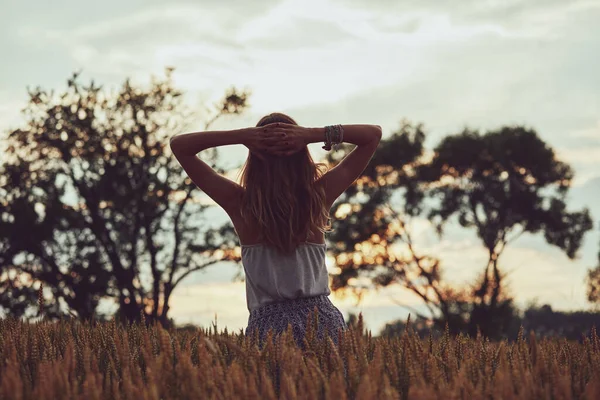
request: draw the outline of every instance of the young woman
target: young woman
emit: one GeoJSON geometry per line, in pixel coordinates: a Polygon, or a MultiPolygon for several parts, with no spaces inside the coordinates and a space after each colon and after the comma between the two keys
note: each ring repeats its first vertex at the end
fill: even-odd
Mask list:
{"type": "Polygon", "coordinates": [[[172,151],[193,182],[223,208],[230,217],[240,241],[242,262],[246,275],[246,299],[250,313],[246,335],[259,335],[261,344],[270,328],[277,335],[291,325],[297,343],[302,346],[308,318],[316,307],[318,314],[318,336],[322,338],[326,332],[337,343],[337,330],[346,328],[343,316],[327,297],[330,293],[328,275],[325,264],[326,248],[324,233],[331,230],[329,211],[333,203],[362,173],[375,152],[381,137],[381,127],[377,125],[339,125],[316,128],[301,127],[286,114],[274,113],[262,118],[255,127],[226,131],[212,131],[178,134],[169,141],[172,151]],[[242,168],[240,185],[224,177],[195,156],[201,151],[211,147],[243,143],[250,151],[242,168]],[[324,164],[313,162],[307,144],[322,141],[326,150],[343,141],[355,144],[355,148],[337,165],[327,172],[324,164]]]}

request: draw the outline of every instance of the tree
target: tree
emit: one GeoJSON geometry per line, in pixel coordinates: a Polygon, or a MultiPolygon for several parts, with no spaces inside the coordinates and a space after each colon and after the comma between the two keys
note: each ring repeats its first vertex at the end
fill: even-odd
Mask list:
{"type": "MultiPolygon", "coordinates": [[[[78,73],[69,79],[67,89],[59,95],[38,88],[29,91],[30,101],[24,112],[26,125],[8,134],[8,155],[0,171],[0,305],[18,316],[25,315],[29,305],[35,304],[37,281],[52,291],[52,298],[46,300],[45,314],[50,317],[58,317],[72,311],[82,318],[92,318],[101,298],[113,299],[118,306],[118,314],[123,320],[134,321],[144,313],[147,319],[168,323],[169,301],[174,289],[191,273],[223,260],[239,261],[235,233],[230,224],[215,227],[206,223],[207,214],[213,206],[187,176],[170,152],[167,139],[181,131],[192,115],[172,83],[170,68],[163,79],[153,78],[149,88],[136,87],[127,80],[117,94],[108,93],[92,82],[87,86],[78,83],[78,73]]],[[[247,94],[230,89],[206,125],[225,115],[241,113],[247,108],[247,94]]],[[[217,154],[214,150],[201,155],[216,168],[217,154]]]]}
{"type": "Polygon", "coordinates": [[[600,306],[600,249],[598,255],[598,264],[595,268],[589,269],[586,277],[587,289],[587,293],[588,301],[592,303],[596,306],[600,306]]]}
{"type": "MultiPolygon", "coordinates": [[[[333,290],[354,292],[359,298],[364,291],[397,284],[418,296],[428,308],[429,316],[404,304],[419,320],[434,319],[436,329],[444,329],[447,322],[452,333],[463,332],[476,334],[478,325],[486,336],[496,338],[513,326],[518,313],[504,287],[497,285],[490,290],[489,268],[500,282],[501,277],[497,259],[508,242],[507,234],[522,224],[531,232],[543,230],[548,242],[567,249],[569,255],[574,256],[583,235],[590,225],[588,210],[571,214],[565,211],[564,196],[572,175],[568,166],[555,160],[551,149],[527,132],[511,138],[511,131],[502,130],[497,134],[482,137],[476,134],[472,140],[462,142],[454,137],[444,138],[429,161],[423,154],[424,133],[421,126],[404,122],[399,131],[381,142],[375,155],[362,175],[333,206],[332,213],[336,216],[333,234],[328,235],[331,252],[339,269],[333,275],[333,290]],[[461,225],[468,227],[470,203],[476,204],[478,222],[487,247],[493,249],[488,266],[475,286],[453,287],[444,282],[440,259],[420,253],[415,247],[409,227],[412,219],[422,215],[435,222],[439,235],[443,235],[443,226],[451,216],[461,211],[461,225]],[[495,302],[493,311],[481,303],[480,293],[489,293],[485,300],[495,302]],[[559,196],[547,195],[548,190],[556,183],[560,184],[559,196]],[[452,181],[446,175],[448,170],[457,175],[452,181]],[[493,215],[487,218],[480,217],[482,210],[493,215]],[[479,196],[488,202],[481,206],[479,196]],[[515,170],[519,177],[512,177],[515,170]]],[[[342,157],[335,152],[329,155],[329,161],[333,164],[342,157]]]]}
{"type": "Polygon", "coordinates": [[[522,323],[525,331],[534,331],[538,336],[545,337],[560,337],[569,340],[577,340],[581,342],[583,337],[588,337],[591,333],[592,327],[600,328],[600,314],[596,312],[583,311],[567,312],[554,311],[550,305],[545,304],[541,306],[530,306],[524,312],[522,323]]]}
{"type": "Polygon", "coordinates": [[[431,162],[421,165],[417,174],[420,188],[424,197],[435,199],[434,204],[428,207],[428,216],[441,234],[446,223],[456,216],[460,226],[474,229],[488,252],[489,257],[480,281],[473,293],[475,303],[470,322],[471,334],[479,326],[484,334],[489,336],[506,324],[512,316],[510,299],[501,297],[502,276],[498,263],[499,258],[509,243],[513,242],[524,233],[543,233],[546,242],[564,251],[569,258],[575,258],[585,233],[593,227],[588,208],[574,212],[567,211],[565,199],[573,177],[573,172],[569,165],[556,159],[554,152],[532,129],[516,126],[490,131],[483,135],[468,129],[458,134],[445,137],[435,149],[435,154],[431,162]]]}

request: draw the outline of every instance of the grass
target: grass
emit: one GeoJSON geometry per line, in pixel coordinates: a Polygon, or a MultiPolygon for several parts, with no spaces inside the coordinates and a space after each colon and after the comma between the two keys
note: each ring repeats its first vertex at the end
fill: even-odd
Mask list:
{"type": "Polygon", "coordinates": [[[363,330],[361,317],[358,326],[340,333],[338,346],[330,340],[317,340],[313,326],[308,331],[304,352],[296,346],[290,332],[268,340],[262,351],[241,333],[218,332],[216,328],[179,331],[163,329],[160,325],[130,324],[125,326],[115,322],[87,323],[74,320],[54,322],[43,321],[30,323],[10,318],[0,320],[0,399],[332,399],[600,399],[600,341],[595,330],[580,343],[557,339],[537,340],[534,334],[525,335],[522,328],[516,341],[493,343],[483,337],[451,336],[447,332],[438,339],[420,339],[410,327],[398,338],[374,338],[363,330]]]}

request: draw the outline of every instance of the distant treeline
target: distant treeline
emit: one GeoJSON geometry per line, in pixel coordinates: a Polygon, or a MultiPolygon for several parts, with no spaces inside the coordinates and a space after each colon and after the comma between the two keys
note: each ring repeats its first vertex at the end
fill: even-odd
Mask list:
{"type": "MultiPolygon", "coordinates": [[[[554,311],[551,306],[546,304],[542,306],[529,306],[522,314],[514,317],[506,330],[498,333],[501,339],[516,340],[521,325],[527,333],[533,331],[539,337],[562,337],[571,340],[582,341],[584,337],[589,336],[593,327],[600,331],[600,312],[582,311],[568,312],[554,311]]],[[[420,337],[427,337],[431,331],[433,336],[439,339],[443,334],[443,328],[439,326],[434,326],[430,329],[426,320],[418,317],[409,323],[420,337]]],[[[379,336],[399,336],[406,330],[406,321],[400,320],[386,324],[379,336]]],[[[356,319],[352,318],[351,323],[356,319]]]]}

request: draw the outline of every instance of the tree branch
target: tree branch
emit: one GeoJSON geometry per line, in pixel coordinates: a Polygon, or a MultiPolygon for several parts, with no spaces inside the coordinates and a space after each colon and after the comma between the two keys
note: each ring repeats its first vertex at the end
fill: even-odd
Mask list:
{"type": "Polygon", "coordinates": [[[190,184],[187,194],[185,198],[181,203],[178,209],[174,222],[174,229],[175,241],[172,260],[171,265],[171,269],[169,275],[168,283],[172,285],[175,272],[177,268],[177,259],[179,255],[179,248],[181,237],[179,226],[179,220],[184,208],[192,194],[194,187],[190,184]]]}
{"type": "Polygon", "coordinates": [[[86,206],[89,211],[92,221],[91,226],[89,226],[90,230],[95,233],[95,237],[99,242],[108,256],[113,268],[114,272],[119,276],[116,280],[121,291],[126,287],[135,300],[135,290],[132,279],[133,275],[126,270],[122,264],[116,249],[116,245],[110,237],[105,225],[98,214],[98,203],[75,177],[71,168],[68,168],[63,168],[64,172],[70,177],[73,184],[78,190],[80,195],[85,201],[86,206]]]}
{"type": "Polygon", "coordinates": [[[191,273],[205,268],[222,260],[212,260],[210,261],[200,265],[196,265],[196,266],[190,268],[186,271],[180,276],[177,279],[172,286],[172,290],[173,289],[186,277],[191,273]]]}
{"type": "Polygon", "coordinates": [[[524,233],[526,232],[525,228],[522,228],[521,231],[516,234],[511,238],[506,240],[505,243],[506,244],[512,243],[513,242],[517,239],[524,233]]]}

